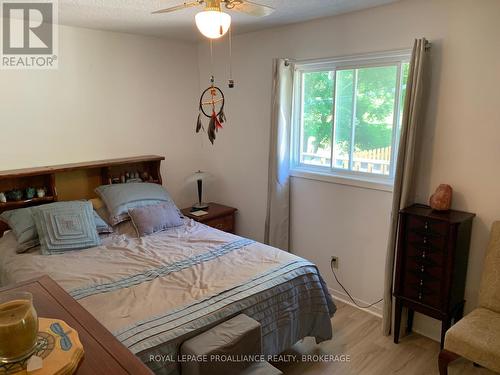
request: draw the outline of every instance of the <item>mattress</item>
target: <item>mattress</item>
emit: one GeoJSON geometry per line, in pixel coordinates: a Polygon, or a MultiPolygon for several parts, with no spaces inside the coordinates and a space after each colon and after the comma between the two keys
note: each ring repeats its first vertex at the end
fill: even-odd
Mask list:
{"type": "Polygon", "coordinates": [[[319,342],[332,338],[331,318],[335,311],[335,305],[315,265],[294,255],[260,243],[217,230],[186,218],[185,225],[142,238],[137,239],[130,224],[121,224],[118,232],[103,238],[103,244],[98,247],[56,255],[41,255],[38,248],[23,254],[15,254],[16,239],[9,231],[0,241],[0,284],[5,285],[18,282],[47,273],[157,374],[175,374],[179,372],[178,351],[182,342],[242,312],[260,322],[262,326],[264,355],[277,355],[304,337],[312,336],[319,342]]]}

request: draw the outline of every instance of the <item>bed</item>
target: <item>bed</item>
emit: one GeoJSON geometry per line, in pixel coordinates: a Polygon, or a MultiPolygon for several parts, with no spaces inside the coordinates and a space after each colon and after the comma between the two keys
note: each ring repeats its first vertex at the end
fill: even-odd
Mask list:
{"type": "Polygon", "coordinates": [[[254,241],[214,229],[186,218],[184,225],[138,239],[129,221],[117,226],[115,233],[102,237],[102,246],[55,255],[41,255],[37,248],[22,254],[15,253],[16,237],[9,231],[0,240],[0,284],[7,285],[47,273],[157,374],[175,374],[179,372],[177,353],[182,342],[242,312],[261,323],[264,355],[277,355],[304,337],[311,336],[319,342],[332,338],[331,318],[335,311],[335,306],[315,265],[294,255],[254,241]]]}

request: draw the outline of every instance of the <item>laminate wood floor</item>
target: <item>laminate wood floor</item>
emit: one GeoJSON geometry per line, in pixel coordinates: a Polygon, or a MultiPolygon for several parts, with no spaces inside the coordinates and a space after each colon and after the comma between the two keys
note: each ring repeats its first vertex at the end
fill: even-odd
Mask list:
{"type": "MultiPolygon", "coordinates": [[[[439,375],[437,361],[439,350],[439,344],[431,339],[414,333],[401,339],[399,344],[394,344],[391,337],[386,337],[381,334],[381,319],[361,310],[340,302],[336,302],[338,309],[332,320],[334,335],[332,340],[316,345],[314,339],[308,338],[292,347],[286,354],[295,355],[297,359],[303,359],[302,355],[348,355],[351,359],[347,362],[309,362],[305,361],[272,363],[287,375],[387,375],[392,374],[415,375],[439,375]]],[[[481,368],[474,367],[471,362],[460,359],[452,364],[449,368],[449,375],[495,375],[491,371],[481,368]]]]}

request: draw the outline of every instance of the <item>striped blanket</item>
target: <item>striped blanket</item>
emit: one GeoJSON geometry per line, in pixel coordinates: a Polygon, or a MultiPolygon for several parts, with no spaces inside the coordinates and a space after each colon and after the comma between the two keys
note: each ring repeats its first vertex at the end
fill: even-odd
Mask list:
{"type": "Polygon", "coordinates": [[[122,342],[157,374],[175,374],[179,372],[178,351],[182,342],[242,312],[261,323],[264,354],[277,355],[305,336],[312,336],[319,342],[330,339],[332,335],[330,319],[335,311],[335,306],[316,267],[308,261],[277,249],[187,220],[184,226],[139,239],[135,237],[129,226],[122,225],[119,232],[104,239],[102,246],[86,250],[43,257],[37,250],[26,254],[15,254],[15,238],[9,233],[0,240],[0,283],[7,284],[47,273],[72,295],[122,342]]]}

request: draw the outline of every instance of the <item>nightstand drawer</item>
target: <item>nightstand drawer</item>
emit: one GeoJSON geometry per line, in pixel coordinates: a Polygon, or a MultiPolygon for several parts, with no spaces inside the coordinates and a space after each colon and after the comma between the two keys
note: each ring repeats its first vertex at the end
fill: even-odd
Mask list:
{"type": "Polygon", "coordinates": [[[222,230],[223,231],[230,232],[234,231],[234,215],[229,215],[231,216],[226,216],[204,222],[204,224],[205,224],[216,229],[222,230]]]}
{"type": "Polygon", "coordinates": [[[197,216],[193,215],[190,208],[186,208],[181,210],[183,215],[196,221],[217,229],[228,232],[234,233],[235,227],[235,212],[238,210],[235,208],[211,202],[207,205],[210,206],[204,211],[206,211],[205,215],[197,216]]]}

